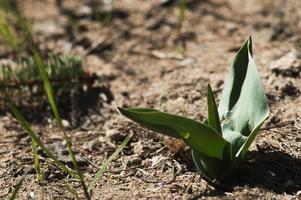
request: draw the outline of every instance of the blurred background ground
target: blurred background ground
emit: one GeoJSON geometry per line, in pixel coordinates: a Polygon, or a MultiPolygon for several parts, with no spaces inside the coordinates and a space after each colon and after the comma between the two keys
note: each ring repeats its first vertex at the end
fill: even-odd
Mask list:
{"type": "MultiPolygon", "coordinates": [[[[23,0],[15,1],[17,6],[32,24],[34,38],[43,54],[77,55],[82,57],[85,72],[97,74],[97,80],[84,94],[76,95],[77,101],[68,101],[72,96],[61,96],[58,100],[69,130],[73,145],[88,180],[102,163],[124,139],[128,134],[133,133],[133,137],[118,159],[114,161],[93,192],[93,199],[196,199],[200,198],[219,199],[301,199],[301,193],[301,54],[301,3],[293,0],[254,0],[250,1],[188,0],[186,18],[181,24],[179,20],[179,0],[117,0],[110,6],[95,1],[65,0],[23,0]],[[129,106],[150,107],[200,120],[206,118],[206,86],[209,81],[218,100],[220,96],[224,79],[235,54],[241,45],[250,35],[253,39],[253,53],[271,105],[271,114],[233,180],[229,185],[231,189],[225,192],[214,188],[206,183],[194,166],[188,149],[177,141],[162,137],[145,130],[121,116],[115,111],[115,106],[129,106]]],[[[13,187],[26,169],[31,172],[21,189],[19,199],[28,199],[30,192],[34,192],[38,199],[62,199],[73,198],[62,185],[64,177],[52,163],[41,156],[47,183],[42,194],[39,185],[35,182],[30,139],[5,108],[1,108],[0,129],[0,199],[7,198],[13,187]]],[[[63,148],[61,134],[55,126],[48,107],[29,105],[24,114],[29,117],[45,143],[59,155],[63,148]]],[[[14,60],[17,56],[0,40],[0,58],[14,60]]],[[[62,156],[63,162],[70,162],[66,157],[62,156]]],[[[28,56],[25,49],[23,56],[28,56]]],[[[38,105],[43,104],[41,99],[38,105]]]]}

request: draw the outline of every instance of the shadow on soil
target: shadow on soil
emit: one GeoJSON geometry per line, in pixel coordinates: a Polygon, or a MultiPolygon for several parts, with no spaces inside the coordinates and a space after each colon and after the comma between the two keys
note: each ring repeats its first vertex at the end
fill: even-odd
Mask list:
{"type": "MultiPolygon", "coordinates": [[[[244,187],[246,186],[250,188],[257,187],[269,190],[279,194],[283,193],[294,194],[301,189],[301,159],[294,158],[290,155],[283,152],[277,151],[272,151],[266,148],[259,151],[252,151],[248,153],[245,160],[241,163],[239,167],[234,173],[233,180],[229,181],[226,186],[227,187],[226,191],[231,192],[235,187],[239,186],[244,187]]],[[[204,194],[200,194],[194,197],[198,198],[202,196],[206,196],[210,197],[223,195],[224,191],[220,189],[215,189],[204,194]]]]}
{"type": "MultiPolygon", "coordinates": [[[[104,103],[109,104],[114,98],[114,97],[108,86],[104,85],[95,86],[91,84],[74,84],[70,83],[69,85],[57,85],[53,84],[53,86],[58,107],[63,119],[69,120],[71,127],[80,127],[82,123],[84,123],[84,118],[94,114],[98,114],[99,115],[104,103]]],[[[43,89],[43,87],[39,87],[34,92],[32,88],[22,88],[22,90],[16,91],[12,98],[19,110],[27,120],[31,123],[43,124],[46,123],[48,118],[53,118],[51,109],[43,89]]],[[[10,112],[4,102],[4,106],[0,106],[0,115],[5,115],[10,112]]]]}

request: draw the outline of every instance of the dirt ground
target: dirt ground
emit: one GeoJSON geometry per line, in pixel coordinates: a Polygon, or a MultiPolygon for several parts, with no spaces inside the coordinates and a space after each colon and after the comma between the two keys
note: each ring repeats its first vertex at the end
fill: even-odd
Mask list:
{"type": "MultiPolygon", "coordinates": [[[[90,181],[98,167],[109,157],[128,134],[132,133],[133,137],[121,154],[111,165],[93,191],[93,199],[268,199],[301,199],[301,52],[301,3],[295,0],[255,0],[249,1],[229,0],[188,0],[187,17],[180,28],[179,23],[179,0],[115,0],[111,12],[101,9],[94,11],[93,1],[57,0],[19,0],[18,7],[31,22],[36,42],[44,55],[48,53],[82,56],[85,70],[90,73],[95,73],[98,78],[84,94],[58,98],[61,110],[66,121],[73,145],[87,180],[90,181]],[[215,188],[205,182],[193,163],[190,150],[178,141],[148,131],[120,116],[115,109],[116,105],[125,107],[130,106],[148,107],[201,120],[206,119],[206,86],[209,81],[218,100],[220,96],[224,79],[236,52],[250,34],[253,39],[253,53],[270,103],[271,113],[242,164],[230,182],[227,191],[215,188]],[[77,99],[68,101],[68,97],[77,99]]],[[[14,186],[25,171],[29,172],[19,194],[19,199],[27,199],[33,194],[40,199],[74,199],[63,185],[65,178],[81,191],[80,185],[60,172],[51,161],[40,154],[46,184],[40,185],[35,182],[32,152],[29,138],[6,108],[1,108],[0,125],[0,199],[7,199],[14,186]]],[[[67,163],[71,161],[64,153],[64,146],[61,133],[56,127],[48,106],[28,106],[23,113],[31,121],[44,142],[67,163]]],[[[1,40],[0,47],[0,59],[14,59],[15,55],[8,50],[1,40]]],[[[42,99],[38,105],[48,103],[42,99]]]]}

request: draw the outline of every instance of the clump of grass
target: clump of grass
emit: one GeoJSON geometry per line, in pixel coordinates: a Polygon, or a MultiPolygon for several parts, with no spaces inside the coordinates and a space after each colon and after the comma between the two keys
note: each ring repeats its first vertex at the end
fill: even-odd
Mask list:
{"type": "MultiPolygon", "coordinates": [[[[16,63],[6,62],[0,63],[0,87],[19,85],[24,85],[34,83],[41,83],[42,80],[40,74],[39,69],[33,57],[26,57],[28,58],[18,60],[16,63]]],[[[82,61],[80,57],[76,56],[67,56],[51,55],[45,64],[45,69],[47,73],[50,80],[53,81],[70,81],[74,79],[79,79],[85,75],[82,65],[82,61]]]]}
{"type": "MultiPolygon", "coordinates": [[[[25,39],[30,42],[30,46],[31,52],[33,55],[33,59],[38,69],[41,78],[43,82],[45,92],[47,96],[50,105],[58,126],[63,134],[64,139],[66,143],[67,149],[71,158],[74,167],[77,173],[76,177],[80,182],[84,192],[86,199],[90,199],[90,196],[87,190],[87,188],[86,184],[84,180],[84,176],[80,169],[74,153],[71,146],[71,143],[62,122],[62,119],[58,110],[52,86],[50,82],[49,77],[47,73],[45,65],[33,41],[33,39],[30,27],[24,17],[19,13],[17,13],[18,19],[19,19],[19,23],[25,35],[25,39]]],[[[22,121],[18,121],[21,123],[22,125],[22,121]]],[[[16,114],[15,111],[14,114],[16,114]]]]}
{"type": "MultiPolygon", "coordinates": [[[[27,67],[24,67],[15,78],[19,78],[23,81],[27,81],[30,76],[37,80],[37,71],[43,84],[45,93],[46,93],[47,97],[58,126],[63,134],[65,142],[75,170],[71,169],[66,166],[53,154],[49,151],[39,137],[34,131],[7,95],[5,95],[9,107],[13,114],[31,138],[34,155],[34,163],[38,182],[42,178],[37,150],[39,145],[49,158],[53,160],[56,165],[64,172],[78,180],[82,187],[86,199],[91,199],[90,195],[91,191],[112,160],[117,156],[127,143],[131,136],[128,136],[109,159],[102,165],[92,181],[89,185],[89,190],[85,181],[84,175],[80,169],[74,154],[71,143],[64,126],[63,125],[61,116],[59,112],[52,87],[49,76],[71,76],[75,74],[78,75],[82,73],[81,69],[77,68],[59,68],[57,64],[62,64],[62,60],[54,58],[53,60],[54,64],[50,65],[45,64],[37,48],[34,43],[29,24],[21,14],[16,10],[12,11],[18,20],[18,24],[23,32],[24,32],[25,40],[28,41],[29,47],[33,56],[26,64],[27,67]],[[26,74],[28,71],[30,75],[26,74]]],[[[12,194],[12,199],[15,199],[24,179],[23,177],[12,194]]],[[[78,198],[77,191],[73,188],[71,184],[65,184],[68,191],[69,191],[78,198]]],[[[2,77],[6,77],[5,81],[10,78],[8,74],[13,72],[10,67],[6,67],[6,71],[2,70],[2,74],[7,74],[2,77]]],[[[3,34],[6,40],[10,40],[7,34],[3,34]]],[[[0,87],[3,93],[7,92],[1,87],[0,87]]],[[[9,42],[7,43],[12,46],[14,44],[9,42]]],[[[7,0],[8,4],[4,5],[9,6],[9,1],[7,0]]],[[[77,67],[79,65],[71,65],[77,67]]]]}

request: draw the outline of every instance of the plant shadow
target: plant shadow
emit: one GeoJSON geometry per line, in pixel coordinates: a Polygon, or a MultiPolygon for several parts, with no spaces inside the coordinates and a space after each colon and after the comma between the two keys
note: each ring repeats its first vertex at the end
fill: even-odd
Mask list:
{"type": "MultiPolygon", "coordinates": [[[[58,84],[52,83],[58,108],[62,118],[70,122],[70,127],[81,127],[85,122],[86,118],[88,118],[92,115],[100,115],[104,104],[109,104],[113,101],[114,97],[108,86],[105,84],[95,84],[94,81],[90,83],[75,83],[71,82],[67,84],[58,84]]],[[[49,123],[47,120],[52,117],[52,112],[43,88],[41,84],[35,87],[26,86],[22,87],[11,94],[11,98],[17,106],[20,111],[30,123],[41,124],[45,124],[49,123]]],[[[5,116],[10,111],[3,101],[0,105],[0,115],[5,116]]]]}
{"type": "Polygon", "coordinates": [[[193,198],[197,198],[203,196],[211,197],[215,196],[219,196],[226,192],[230,192],[234,190],[234,188],[241,187],[245,187],[252,188],[256,187],[265,189],[273,192],[279,194],[285,193],[290,194],[295,194],[301,190],[301,159],[295,158],[288,154],[280,151],[271,150],[270,148],[266,147],[258,151],[252,151],[247,154],[244,161],[239,165],[237,169],[233,174],[233,176],[228,180],[226,182],[225,188],[219,188],[215,187],[215,189],[204,194],[199,194],[193,198]]]}

